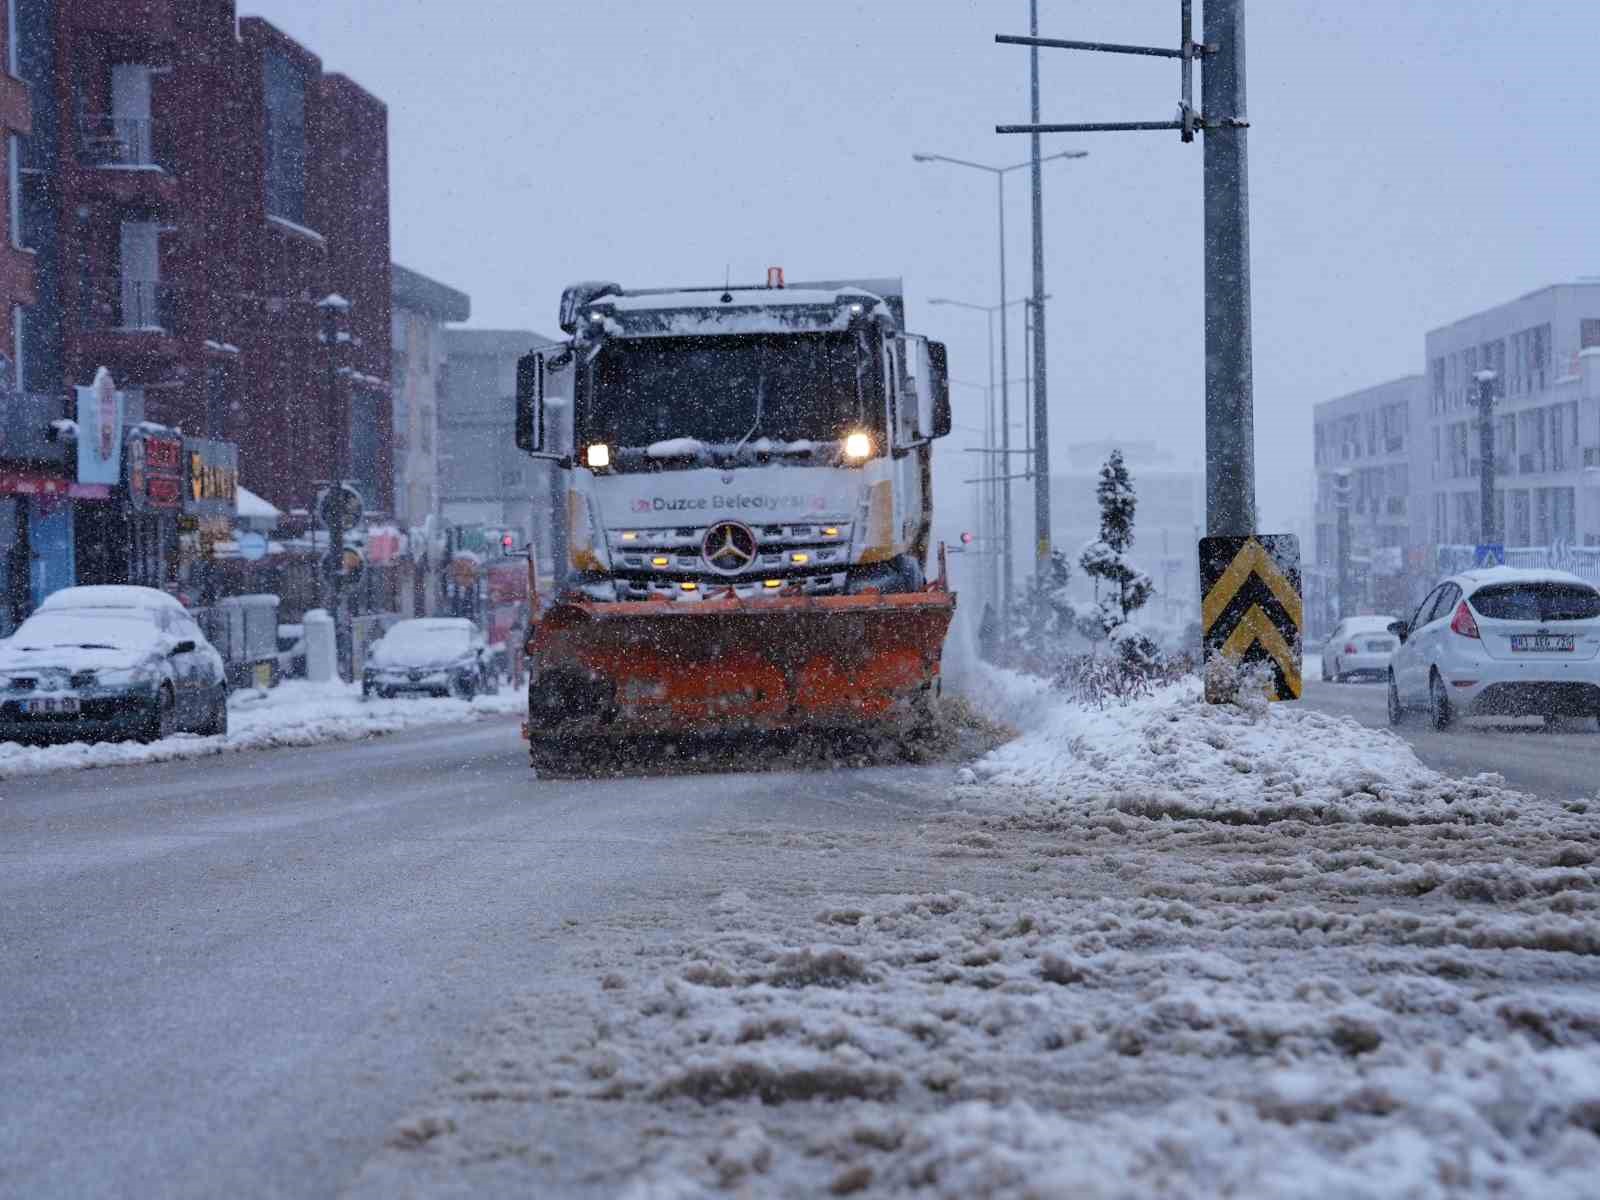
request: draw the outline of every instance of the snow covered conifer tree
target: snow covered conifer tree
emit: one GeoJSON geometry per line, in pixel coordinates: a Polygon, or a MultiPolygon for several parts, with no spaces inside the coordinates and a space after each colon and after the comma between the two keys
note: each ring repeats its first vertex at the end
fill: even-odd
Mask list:
{"type": "Polygon", "coordinates": [[[1101,636],[1112,637],[1153,594],[1153,581],[1129,561],[1127,553],[1134,540],[1133,530],[1137,501],[1132,482],[1120,450],[1114,449],[1101,469],[1097,493],[1101,513],[1099,537],[1085,545],[1079,559],[1080,566],[1097,584],[1097,611],[1089,619],[1100,628],[1101,636]]]}

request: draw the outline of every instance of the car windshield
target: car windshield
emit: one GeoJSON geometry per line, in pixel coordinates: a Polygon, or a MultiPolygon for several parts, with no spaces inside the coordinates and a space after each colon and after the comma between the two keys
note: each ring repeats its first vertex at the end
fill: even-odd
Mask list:
{"type": "Polygon", "coordinates": [[[857,377],[858,351],[854,334],[748,335],[693,338],[641,338],[610,341],[599,354],[594,373],[594,386],[583,409],[581,439],[636,449],[684,438],[715,445],[738,443],[748,435],[780,442],[839,439],[863,421],[857,377]]]}
{"type": "Polygon", "coordinates": [[[11,647],[24,650],[81,648],[139,649],[152,644],[159,639],[161,631],[149,612],[133,609],[78,610],[43,611],[27,619],[9,640],[11,647]]]}
{"type": "Polygon", "coordinates": [[[1482,616],[1493,619],[1551,622],[1594,619],[1600,616],[1600,592],[1581,584],[1557,582],[1526,582],[1485,586],[1469,597],[1471,606],[1482,616]]]}
{"type": "Polygon", "coordinates": [[[462,627],[428,622],[403,622],[392,627],[376,645],[374,653],[379,661],[395,663],[414,662],[433,662],[462,655],[469,649],[470,632],[462,627]]]}

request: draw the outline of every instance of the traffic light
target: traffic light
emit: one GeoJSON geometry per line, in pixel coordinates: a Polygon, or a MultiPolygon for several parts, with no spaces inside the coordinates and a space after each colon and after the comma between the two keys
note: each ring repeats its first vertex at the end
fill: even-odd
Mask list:
{"type": "Polygon", "coordinates": [[[963,545],[970,545],[974,539],[974,535],[969,531],[963,531],[960,536],[960,539],[963,545]]]}
{"type": "Polygon", "coordinates": [[[505,556],[511,554],[514,548],[514,538],[513,534],[509,532],[504,532],[500,538],[502,552],[505,556]]]}

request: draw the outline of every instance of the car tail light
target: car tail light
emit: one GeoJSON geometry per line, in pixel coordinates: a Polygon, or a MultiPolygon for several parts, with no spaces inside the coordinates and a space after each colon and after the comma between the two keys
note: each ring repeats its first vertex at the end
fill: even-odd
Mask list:
{"type": "Polygon", "coordinates": [[[1347,642],[1344,647],[1343,653],[1353,655],[1358,653],[1356,645],[1352,642],[1347,642]]]}
{"type": "Polygon", "coordinates": [[[1450,623],[1451,630],[1457,634],[1466,637],[1476,639],[1480,638],[1480,634],[1474,618],[1466,602],[1462,601],[1459,605],[1450,623]]]}

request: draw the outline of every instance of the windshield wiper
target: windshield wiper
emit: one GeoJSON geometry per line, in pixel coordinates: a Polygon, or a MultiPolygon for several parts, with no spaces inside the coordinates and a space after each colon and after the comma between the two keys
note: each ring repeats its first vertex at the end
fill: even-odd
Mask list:
{"type": "Polygon", "coordinates": [[[729,453],[729,459],[735,458],[759,428],[763,420],[764,410],[765,374],[763,371],[758,378],[756,393],[755,418],[753,425],[729,453]]]}

